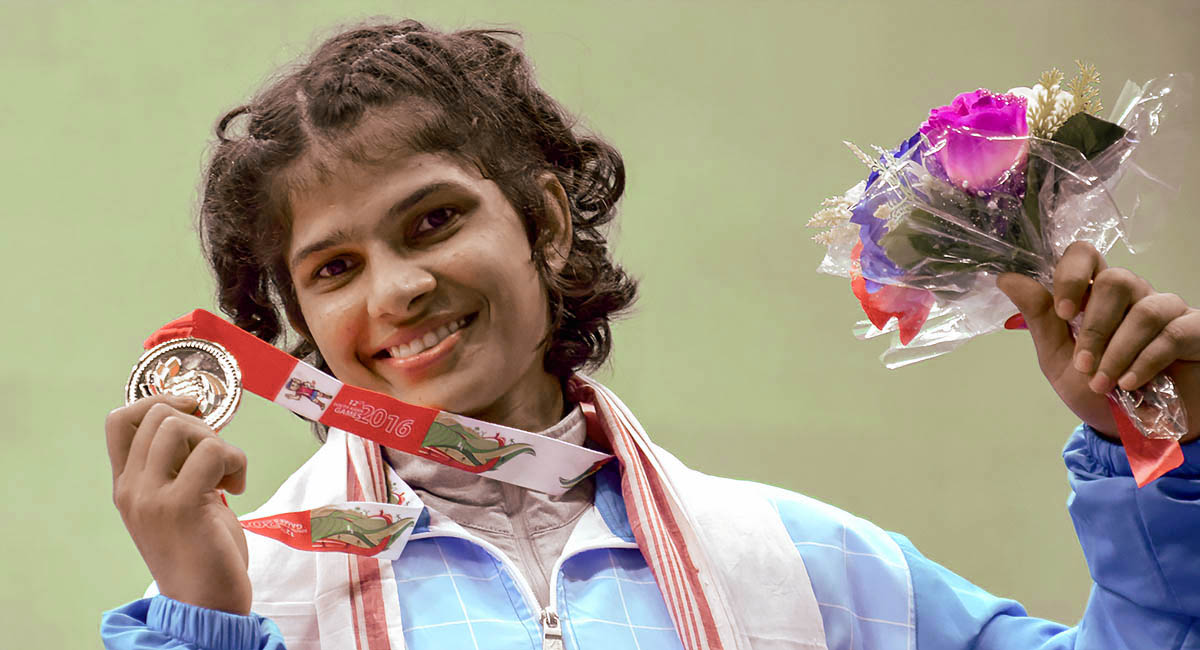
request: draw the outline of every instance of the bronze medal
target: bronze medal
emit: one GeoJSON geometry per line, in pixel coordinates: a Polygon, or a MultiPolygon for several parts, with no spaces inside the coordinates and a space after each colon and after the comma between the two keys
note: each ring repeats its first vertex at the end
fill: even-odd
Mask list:
{"type": "Polygon", "coordinates": [[[126,387],[126,405],[144,397],[166,393],[193,397],[199,404],[198,413],[212,429],[218,430],[230,420],[240,401],[242,390],[241,372],[234,357],[220,344],[196,338],[184,338],[164,342],[145,352],[134,366],[126,387]]]}

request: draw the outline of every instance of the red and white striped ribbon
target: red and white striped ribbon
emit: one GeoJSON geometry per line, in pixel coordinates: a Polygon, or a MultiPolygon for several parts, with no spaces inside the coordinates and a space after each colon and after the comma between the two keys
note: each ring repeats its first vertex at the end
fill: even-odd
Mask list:
{"type": "Polygon", "coordinates": [[[597,428],[622,465],[622,492],[635,538],[656,579],[683,645],[689,650],[716,650],[738,646],[724,612],[720,587],[712,581],[715,573],[694,529],[656,458],[648,437],[634,418],[607,388],[587,378],[575,375],[568,384],[569,398],[584,406],[589,415],[589,424],[597,428]]]}

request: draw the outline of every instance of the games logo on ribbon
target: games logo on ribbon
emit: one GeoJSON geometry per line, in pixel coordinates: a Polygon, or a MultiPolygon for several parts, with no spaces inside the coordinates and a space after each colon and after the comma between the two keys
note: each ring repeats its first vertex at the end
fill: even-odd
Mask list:
{"type": "Polygon", "coordinates": [[[385,408],[373,405],[363,400],[351,399],[333,404],[333,413],[348,417],[361,424],[366,425],[374,429],[383,431],[399,438],[405,438],[413,432],[414,420],[410,418],[403,418],[399,415],[390,412],[385,408]]]}

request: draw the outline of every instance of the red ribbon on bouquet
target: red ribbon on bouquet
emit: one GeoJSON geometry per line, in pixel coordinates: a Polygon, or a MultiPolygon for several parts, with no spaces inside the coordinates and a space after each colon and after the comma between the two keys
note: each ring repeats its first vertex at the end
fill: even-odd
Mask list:
{"type": "Polygon", "coordinates": [[[1176,440],[1168,438],[1164,439],[1150,438],[1140,432],[1115,399],[1109,397],[1108,401],[1111,412],[1116,422],[1120,438],[1136,482],[1139,488],[1164,475],[1183,464],[1184,456],[1180,443],[1176,440]]]}

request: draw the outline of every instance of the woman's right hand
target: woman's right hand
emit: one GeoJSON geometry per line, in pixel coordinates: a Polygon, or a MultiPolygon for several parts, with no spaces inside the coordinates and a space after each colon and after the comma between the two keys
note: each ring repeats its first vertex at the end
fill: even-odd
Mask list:
{"type": "Polygon", "coordinates": [[[251,610],[251,586],[247,572],[248,554],[244,531],[233,512],[224,503],[219,490],[241,494],[245,486],[247,461],[244,452],[218,437],[201,419],[189,414],[197,407],[194,399],[171,395],[161,395],[141,399],[111,412],[106,420],[106,438],[113,474],[113,498],[126,527],[163,595],[188,604],[245,615],[251,610]]]}

